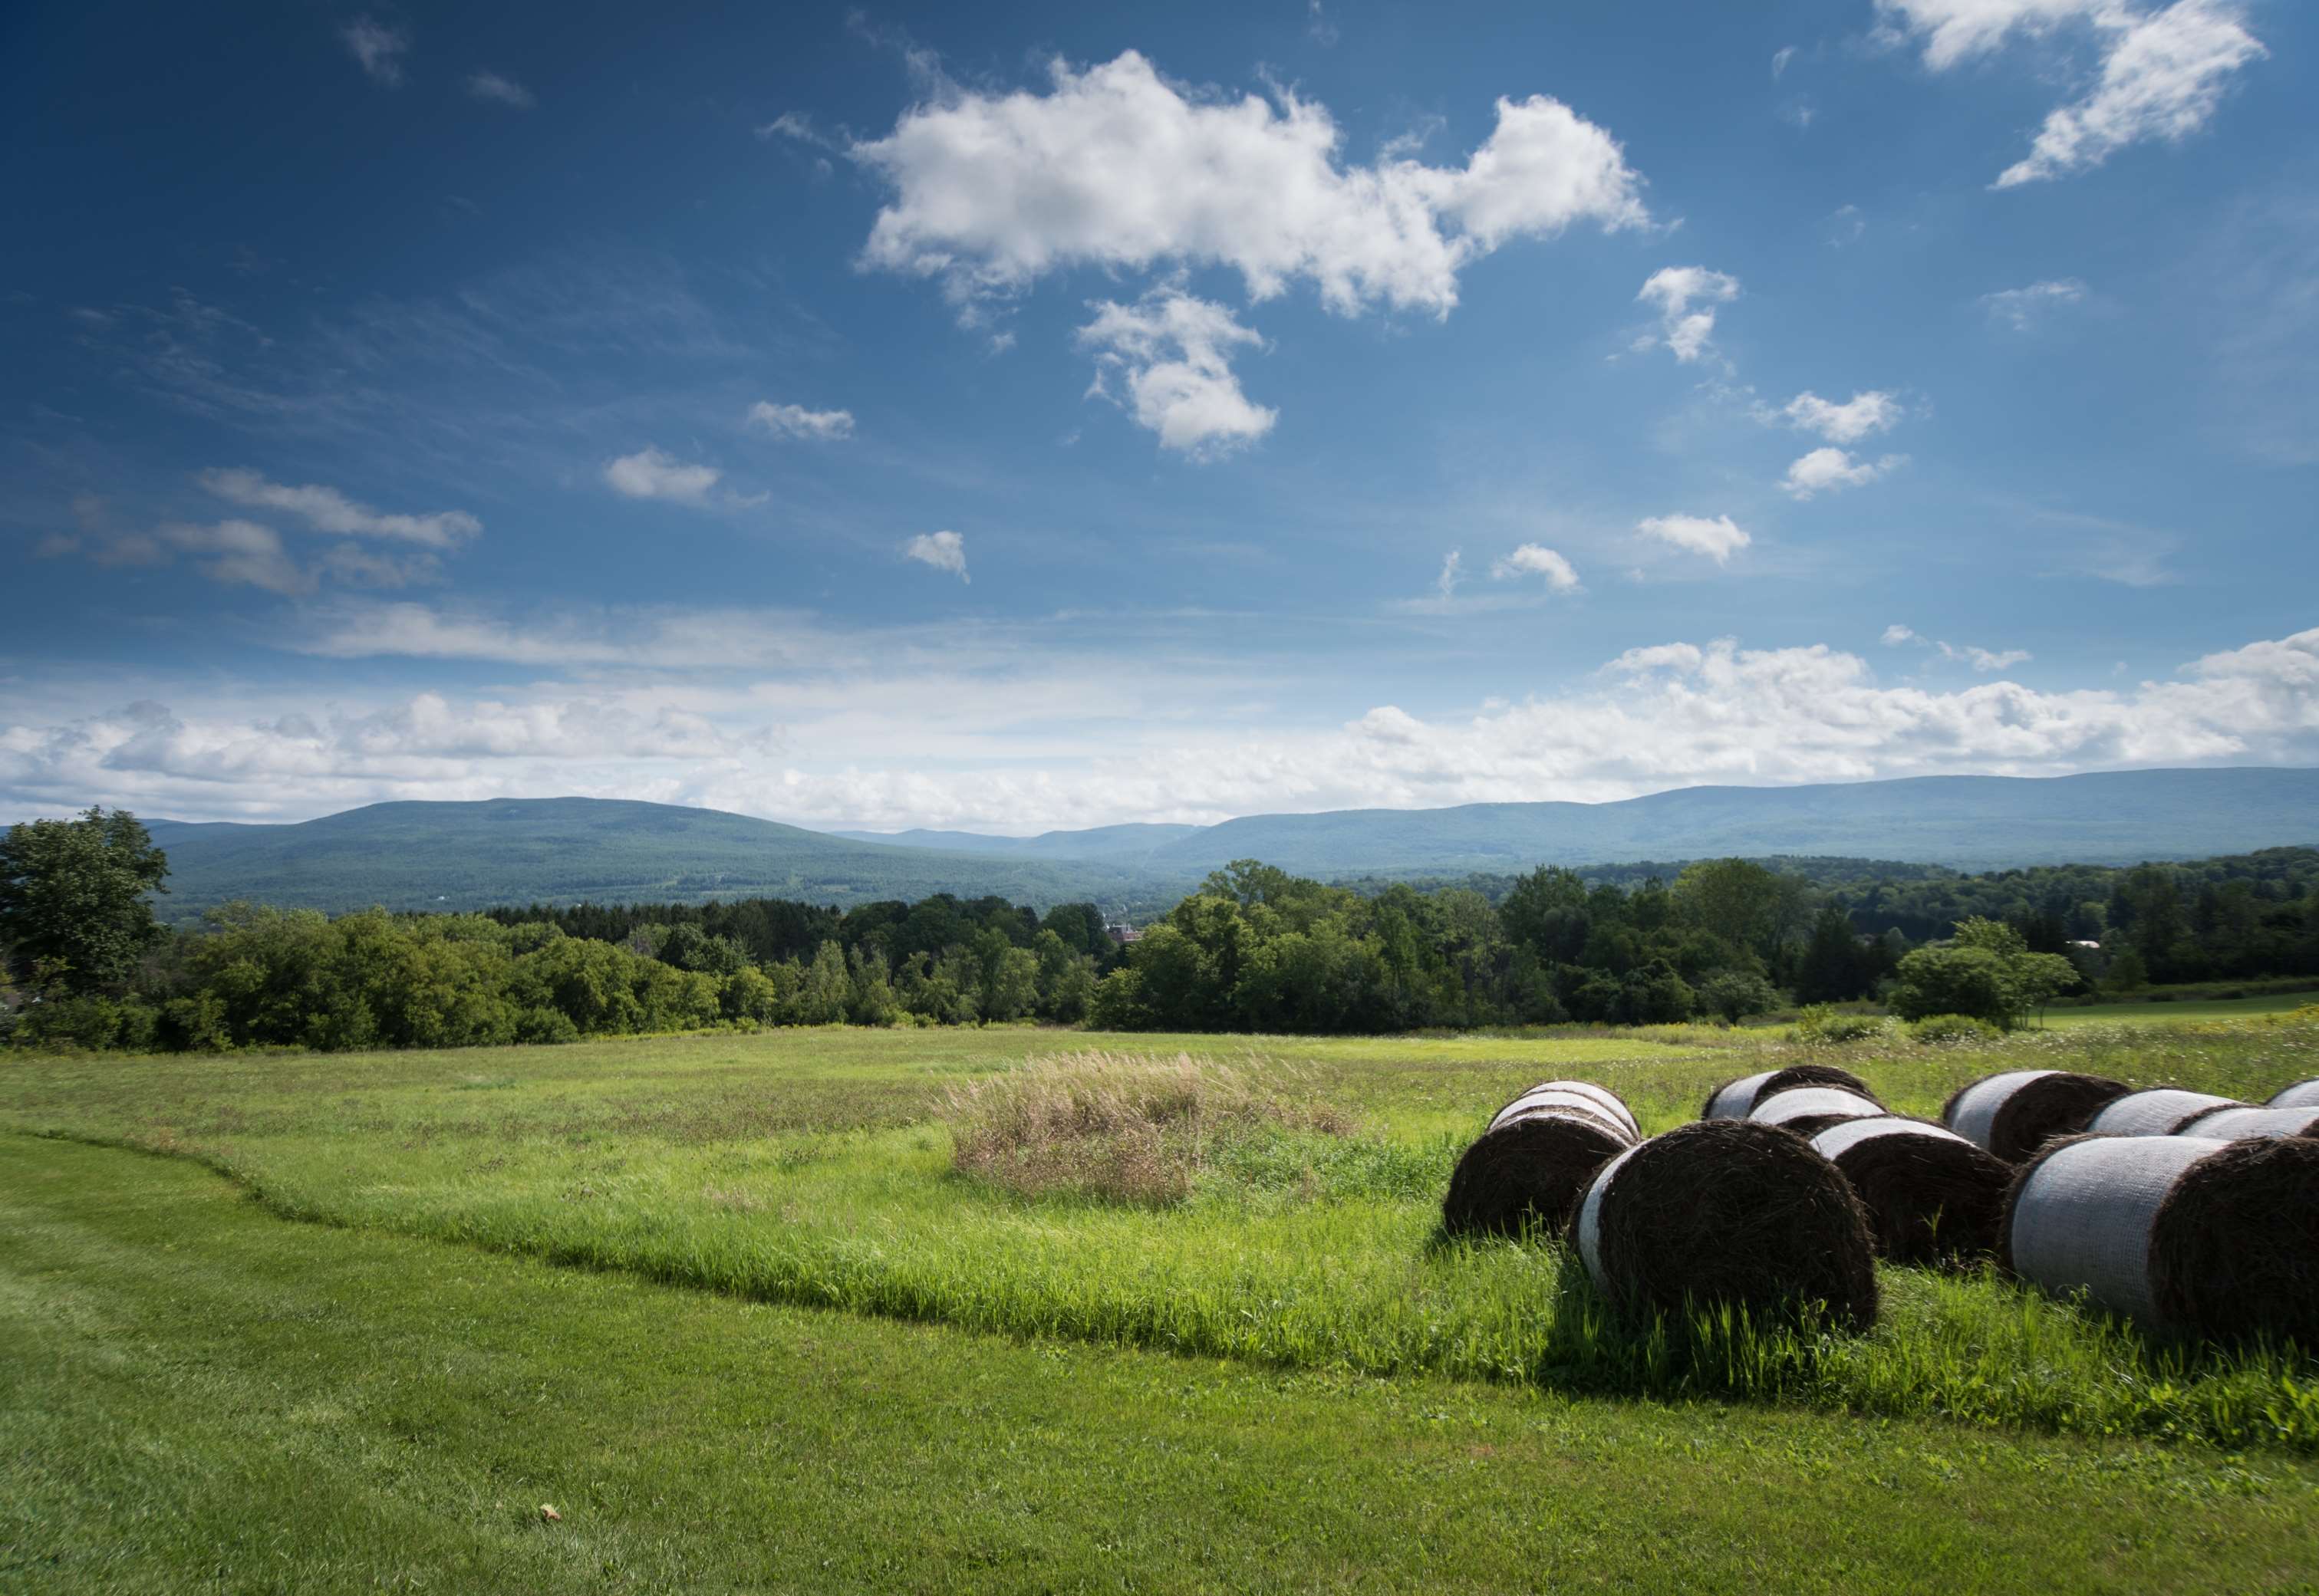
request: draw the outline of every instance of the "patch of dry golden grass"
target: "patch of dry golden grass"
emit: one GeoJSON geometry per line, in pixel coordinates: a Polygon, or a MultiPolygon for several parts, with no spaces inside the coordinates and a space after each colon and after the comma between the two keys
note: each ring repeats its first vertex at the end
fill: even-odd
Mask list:
{"type": "Polygon", "coordinates": [[[1315,1099],[1303,1075],[1252,1059],[1242,1068],[1181,1051],[1171,1057],[1090,1050],[1042,1057],[1007,1072],[952,1087],[939,1111],[952,1131],[955,1168],[1028,1195],[1065,1192],[1141,1206],[1162,1206],[1183,1200],[1219,1145],[1269,1126],[1344,1137],[1355,1130],[1355,1116],[1315,1099]]]}

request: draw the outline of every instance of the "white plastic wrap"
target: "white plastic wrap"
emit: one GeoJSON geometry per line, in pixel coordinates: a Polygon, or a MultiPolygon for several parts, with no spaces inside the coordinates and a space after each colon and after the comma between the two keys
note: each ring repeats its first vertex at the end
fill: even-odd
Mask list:
{"type": "Polygon", "coordinates": [[[2161,1322],[2151,1277],[2150,1246],[2154,1218],[2175,1186],[2194,1164],[2229,1144],[2210,1138],[2166,1136],[2084,1139],[2053,1151],[2036,1165],[2018,1193],[2011,1213],[2010,1249],[2014,1272],[2053,1295],[2066,1296],[2082,1289],[2095,1305],[2153,1325],[2161,1322]]]}
{"type": "Polygon", "coordinates": [[[2052,1070],[2024,1070],[2001,1073],[1972,1085],[1957,1097],[1946,1116],[1946,1124],[1962,1137],[1986,1150],[1992,1150],[1992,1132],[1997,1116],[2022,1087],[2058,1072],[2052,1070]]]}
{"type": "Polygon", "coordinates": [[[1530,1088],[1498,1112],[1488,1127],[1493,1131],[1533,1108],[1577,1107],[1623,1128],[1630,1138],[1639,1136],[1639,1126],[1625,1103],[1608,1089],[1589,1082],[1563,1080],[1542,1083],[1530,1088]]]}
{"type": "Polygon", "coordinates": [[[2176,1088],[2156,1088],[2127,1094],[2112,1101],[2094,1115],[2085,1127],[2089,1133],[2117,1136],[2166,1136],[2182,1127],[2185,1121],[2209,1109],[2237,1105],[2237,1099],[2176,1088]]]}

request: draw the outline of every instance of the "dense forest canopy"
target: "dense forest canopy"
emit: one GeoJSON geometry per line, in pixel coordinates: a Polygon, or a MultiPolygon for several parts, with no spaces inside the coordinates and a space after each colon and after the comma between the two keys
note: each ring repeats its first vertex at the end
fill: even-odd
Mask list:
{"type": "Polygon", "coordinates": [[[1217,871],[1152,923],[1129,933],[1086,902],[1038,909],[996,896],[865,902],[845,908],[765,897],[702,904],[528,906],[469,915],[316,912],[229,904],[194,930],[159,928],[150,909],[167,862],[132,816],[94,810],[78,820],[16,826],[0,845],[0,931],[8,983],[0,1021],[30,1044],[176,1048],[429,1046],[567,1040],[582,1035],[786,1023],[952,1024],[1027,1019],[1124,1029],[1366,1032],[1569,1021],[1613,1024],[1744,1018],[1785,1005],[1880,998],[1905,1018],[1957,1014],[2011,1025],[2055,996],[2160,982],[2319,976],[2319,851],[2298,849],[2133,869],[2059,866],[1973,875],[1843,859],[1720,860],[1582,872],[1557,867],[1453,883],[1321,883],[1250,860],[1217,871]]]}

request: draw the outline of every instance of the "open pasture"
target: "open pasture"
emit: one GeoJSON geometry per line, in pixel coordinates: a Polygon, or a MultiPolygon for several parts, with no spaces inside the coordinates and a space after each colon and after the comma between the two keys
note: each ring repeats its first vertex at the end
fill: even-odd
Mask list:
{"type": "Polygon", "coordinates": [[[1650,1134],[1693,1118],[1712,1086],[1741,1072],[1817,1056],[1858,1070],[1895,1110],[1931,1115],[1960,1083],[1999,1069],[2051,1065],[2255,1098],[2319,1070],[2319,1027],[2271,1022],[2239,1027],[2077,1028],[1964,1049],[1893,1042],[1812,1052],[1717,1030],[1345,1040],[1098,1036],[1016,1028],[970,1032],[824,1030],[470,1052],[12,1059],[0,1076],[0,1125],[190,1157],[233,1177],[276,1214],[607,1269],[743,1297],[1002,1333],[1136,1347],[1277,1367],[1468,1379],[1564,1392],[1720,1396],[2064,1432],[2141,1434],[2319,1450],[2319,1382],[2307,1360],[2258,1349],[2187,1355],[1981,1274],[1884,1268],[1882,1321],[1866,1336],[1818,1338],[1715,1320],[1640,1338],[1620,1330],[1559,1248],[1508,1241],[1450,1242],[1438,1234],[1438,1205],[1455,1157],[1504,1098],[1540,1078],[1584,1076],[1618,1090],[1650,1134]],[[945,1098],[1026,1059],[1092,1050],[1166,1056],[1192,1051],[1333,1112],[1333,1129],[1262,1123],[1214,1141],[1175,1201],[1122,1201],[1099,1191],[1025,1190],[954,1171],[945,1098]]]}

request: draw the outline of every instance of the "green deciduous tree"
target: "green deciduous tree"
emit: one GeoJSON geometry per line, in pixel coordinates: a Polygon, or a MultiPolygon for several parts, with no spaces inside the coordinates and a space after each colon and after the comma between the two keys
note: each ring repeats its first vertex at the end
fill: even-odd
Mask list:
{"type": "Polygon", "coordinates": [[[167,857],[129,812],[92,807],[75,821],[40,820],[14,825],[0,842],[0,939],[23,973],[41,972],[40,982],[75,994],[117,992],[127,985],[143,954],[165,937],[153,915],[148,895],[166,891],[167,857]]]}

